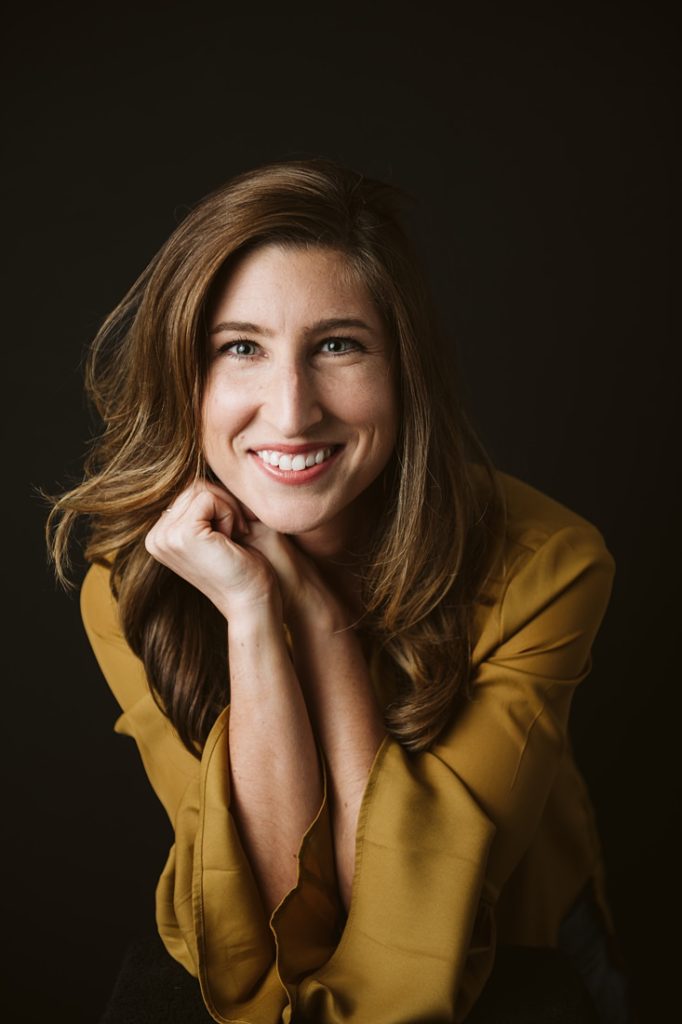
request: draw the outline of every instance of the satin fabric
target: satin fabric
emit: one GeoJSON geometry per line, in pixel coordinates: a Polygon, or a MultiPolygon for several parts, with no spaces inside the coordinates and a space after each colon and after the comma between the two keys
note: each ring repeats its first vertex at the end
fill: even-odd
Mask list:
{"type": "MultiPolygon", "coordinates": [[[[102,671],[123,711],[114,728],[136,740],[147,775],[172,822],[176,837],[157,889],[157,923],[168,952],[198,978],[208,1011],[221,1024],[399,1024],[438,1024],[463,1020],[480,992],[493,964],[495,943],[556,946],[560,922],[590,879],[604,920],[610,929],[599,843],[587,791],[571,755],[567,726],[572,693],[591,668],[591,647],[609,600],[615,564],[599,532],[586,520],[512,476],[499,473],[507,500],[508,524],[504,551],[489,593],[493,603],[477,606],[473,700],[461,708],[430,751],[409,755],[391,736],[384,740],[373,762],[360,810],[350,910],[346,919],[337,892],[326,781],[322,805],[300,844],[297,883],[267,919],[231,813],[227,744],[229,707],[215,721],[200,760],[189,754],[151,697],[142,665],[123,640],[106,567],[91,566],[83,585],[81,607],[86,630],[102,671]]],[[[385,707],[392,695],[377,652],[370,665],[377,697],[385,707]]]]}

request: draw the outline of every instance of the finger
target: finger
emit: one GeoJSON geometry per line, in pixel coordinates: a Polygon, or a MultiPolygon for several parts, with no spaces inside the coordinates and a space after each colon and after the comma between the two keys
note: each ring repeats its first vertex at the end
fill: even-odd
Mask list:
{"type": "Polygon", "coordinates": [[[236,535],[242,536],[246,536],[248,529],[239,512],[231,506],[225,506],[216,498],[215,505],[216,513],[211,520],[211,525],[215,531],[231,539],[236,535]]]}
{"type": "Polygon", "coordinates": [[[231,536],[234,527],[243,535],[248,534],[248,522],[237,499],[226,489],[209,481],[196,481],[179,494],[163,513],[163,520],[176,521],[187,514],[192,518],[198,517],[208,523],[214,523],[219,532],[231,536]]]}
{"type": "Polygon", "coordinates": [[[226,500],[235,507],[237,514],[237,523],[242,534],[248,534],[250,523],[259,521],[253,512],[234,495],[228,490],[220,485],[216,485],[207,481],[207,483],[213,493],[226,500]]]}
{"type": "Polygon", "coordinates": [[[249,523],[238,501],[231,495],[227,498],[220,494],[214,494],[215,514],[212,519],[212,524],[217,531],[232,537],[235,533],[244,538],[250,531],[249,523]]]}
{"type": "MultiPolygon", "coordinates": [[[[211,493],[215,495],[219,502],[225,503],[234,511],[234,529],[242,536],[248,535],[249,531],[249,519],[246,514],[244,508],[237,498],[228,490],[220,485],[216,485],[209,481],[206,481],[206,487],[211,493]]],[[[227,512],[223,512],[216,516],[215,521],[218,524],[228,517],[227,512]]]]}
{"type": "Polygon", "coordinates": [[[196,484],[192,484],[176,495],[169,500],[167,506],[163,511],[162,515],[173,519],[185,512],[198,491],[196,484]]]}
{"type": "Polygon", "coordinates": [[[193,524],[195,533],[207,530],[218,532],[231,539],[236,527],[241,526],[241,512],[236,502],[230,497],[220,494],[208,489],[203,489],[195,494],[188,507],[184,518],[193,524]]]}

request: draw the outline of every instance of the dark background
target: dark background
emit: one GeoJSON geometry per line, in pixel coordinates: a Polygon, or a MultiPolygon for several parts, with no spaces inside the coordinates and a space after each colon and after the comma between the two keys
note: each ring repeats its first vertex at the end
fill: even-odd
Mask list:
{"type": "Polygon", "coordinates": [[[3,879],[10,910],[3,915],[5,985],[13,1021],[96,1022],[128,938],[153,926],[153,890],[170,842],[170,830],[143,775],[133,744],[111,733],[117,710],[86,643],[75,597],[60,595],[47,573],[41,535],[44,511],[30,488],[60,489],[76,478],[91,424],[82,399],[81,354],[100,323],[193,202],[234,173],[278,157],[324,155],[400,184],[416,196],[415,224],[445,319],[457,339],[461,376],[475,421],[497,464],[564,502],[600,527],[619,567],[612,602],[594,649],[594,672],[576,697],[574,737],[601,823],[615,913],[645,1021],[663,1018],[673,987],[677,855],[671,836],[680,801],[672,783],[677,768],[678,612],[678,340],[673,331],[673,185],[677,153],[673,99],[677,86],[677,24],[652,4],[507,4],[243,5],[209,4],[27,8],[5,22],[3,216],[8,288],[4,302],[5,444],[11,482],[5,497],[6,698],[5,848],[12,856],[3,879]]]}

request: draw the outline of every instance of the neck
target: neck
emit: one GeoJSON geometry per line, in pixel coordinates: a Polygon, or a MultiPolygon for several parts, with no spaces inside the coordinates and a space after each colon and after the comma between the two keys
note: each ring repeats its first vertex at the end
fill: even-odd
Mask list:
{"type": "Polygon", "coordinates": [[[293,535],[296,545],[315,563],[332,590],[348,604],[357,615],[362,612],[360,579],[367,555],[367,548],[376,520],[378,506],[374,494],[365,492],[361,501],[356,501],[333,521],[309,532],[293,535]]]}
{"type": "Polygon", "coordinates": [[[334,523],[324,527],[305,533],[293,535],[297,545],[305,554],[319,564],[342,564],[356,561],[350,547],[350,538],[342,536],[338,530],[333,529],[334,523]]]}
{"type": "Polygon", "coordinates": [[[361,565],[366,554],[366,549],[378,517],[380,508],[376,486],[372,485],[332,520],[310,531],[293,535],[299,548],[316,562],[355,568],[361,565]]]}
{"type": "Polygon", "coordinates": [[[293,536],[296,546],[313,561],[322,579],[331,592],[348,608],[353,610],[353,614],[358,614],[361,609],[360,585],[358,575],[352,571],[357,561],[352,559],[345,545],[340,542],[338,534],[318,530],[293,536]]]}

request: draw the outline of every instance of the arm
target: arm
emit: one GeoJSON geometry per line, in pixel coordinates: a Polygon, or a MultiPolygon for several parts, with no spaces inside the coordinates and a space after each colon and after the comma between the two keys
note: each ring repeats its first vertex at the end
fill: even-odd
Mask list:
{"type": "Polygon", "coordinates": [[[296,883],[298,853],[303,835],[320,807],[322,796],[320,772],[315,744],[305,704],[284,640],[281,617],[277,602],[270,601],[254,615],[244,614],[230,618],[228,631],[231,701],[229,729],[229,754],[233,809],[240,833],[259,884],[266,911],[269,915],[296,883]]]}
{"type": "Polygon", "coordinates": [[[590,649],[608,601],[614,564],[597,531],[587,525],[572,525],[539,539],[535,530],[530,547],[519,547],[499,587],[494,608],[485,611],[481,633],[473,655],[474,694],[428,751],[408,755],[391,736],[381,746],[367,782],[357,826],[357,859],[350,912],[339,946],[324,966],[299,986],[299,1004],[314,1020],[391,1022],[399,1005],[403,1020],[464,1020],[493,966],[495,942],[494,905],[502,887],[531,842],[565,750],[568,713],[573,691],[590,669],[590,649]]]}
{"type": "MultiPolygon", "coordinates": [[[[415,1021],[463,1019],[482,987],[495,954],[493,902],[530,841],[563,753],[570,694],[589,669],[590,647],[607,604],[614,564],[595,529],[571,526],[533,544],[512,561],[493,608],[486,611],[474,656],[474,700],[463,708],[430,751],[410,756],[390,736],[382,743],[370,770],[360,808],[352,906],[339,943],[331,834],[325,804],[302,840],[298,883],[267,922],[230,811],[227,711],[216,721],[199,764],[185,749],[147,692],[135,699],[125,682],[134,675],[145,689],[144,673],[121,638],[110,593],[97,609],[84,593],[84,617],[100,663],[126,712],[117,729],[135,735],[149,775],[175,824],[176,842],[156,895],[160,930],[168,949],[200,978],[207,1004],[225,1019],[270,1024],[280,1020],[288,995],[303,1017],[323,1023],[372,1020],[374,1024],[392,1024],[398,1006],[403,1018],[415,1021]]],[[[106,571],[95,569],[93,579],[105,579],[106,571]]]]}
{"type": "Polygon", "coordinates": [[[282,622],[281,600],[276,580],[264,556],[233,539],[238,535],[244,538],[250,532],[234,499],[219,487],[208,485],[190,488],[176,499],[172,510],[163,515],[146,539],[147,550],[158,560],[201,590],[217,607],[228,621],[228,645],[230,678],[229,761],[233,813],[268,915],[296,883],[297,855],[303,835],[321,806],[322,790],[317,754],[307,711],[285,644],[282,622]]]}
{"type": "Polygon", "coordinates": [[[356,836],[359,811],[372,766],[380,746],[387,734],[374,693],[367,662],[347,609],[325,583],[313,562],[289,540],[256,525],[247,543],[261,552],[275,570],[286,605],[286,619],[292,635],[294,664],[314,730],[324,753],[328,774],[330,812],[332,817],[335,860],[340,894],[345,908],[349,909],[356,854],[356,836]]]}
{"type": "MultiPolygon", "coordinates": [[[[111,592],[109,570],[96,565],[89,569],[81,591],[81,610],[86,631],[102,671],[122,711],[114,729],[134,739],[151,784],[168,815],[176,835],[156,890],[156,918],[161,937],[169,953],[200,980],[207,1007],[222,1019],[248,1021],[252,1024],[276,1024],[295,998],[295,985],[289,979],[311,973],[329,959],[338,940],[339,904],[325,785],[314,801],[317,813],[313,821],[303,811],[294,834],[308,825],[299,843],[295,864],[288,863],[288,879],[296,879],[295,885],[271,915],[266,911],[262,884],[247,848],[244,820],[238,824],[234,793],[240,782],[229,748],[231,707],[226,707],[213,724],[199,759],[187,750],[152,695],[142,662],[134,655],[123,636],[117,603],[111,592]]],[[[241,706],[246,714],[254,664],[252,652],[243,650],[246,615],[232,617],[233,683],[246,698],[241,706]]],[[[284,745],[279,720],[267,742],[260,736],[261,753],[253,751],[256,775],[266,766],[265,789],[277,758],[279,778],[284,779],[279,756],[284,745]]],[[[282,663],[282,624],[280,615],[265,646],[272,663],[265,666],[268,671],[278,666],[293,686],[288,654],[282,663]]],[[[279,811],[283,816],[294,800],[292,791],[284,792],[279,811]]],[[[256,737],[245,728],[235,732],[238,741],[256,737]]],[[[256,731],[260,729],[260,709],[253,706],[256,731]]],[[[290,881],[274,878],[281,892],[290,881]]],[[[178,550],[173,536],[160,539],[178,550]]],[[[293,859],[273,856],[272,865],[293,859]]],[[[247,768],[247,785],[255,781],[247,768]]],[[[296,764],[297,788],[302,780],[296,764]]],[[[268,902],[279,900],[275,891],[268,902]]]]}
{"type": "Polygon", "coordinates": [[[387,733],[374,694],[367,664],[359,640],[329,595],[325,603],[321,594],[321,600],[307,605],[307,611],[290,617],[296,666],[308,709],[327,761],[336,866],[340,892],[345,908],[349,908],[356,853],[356,834],[359,810],[371,768],[379,748],[387,733]]]}

